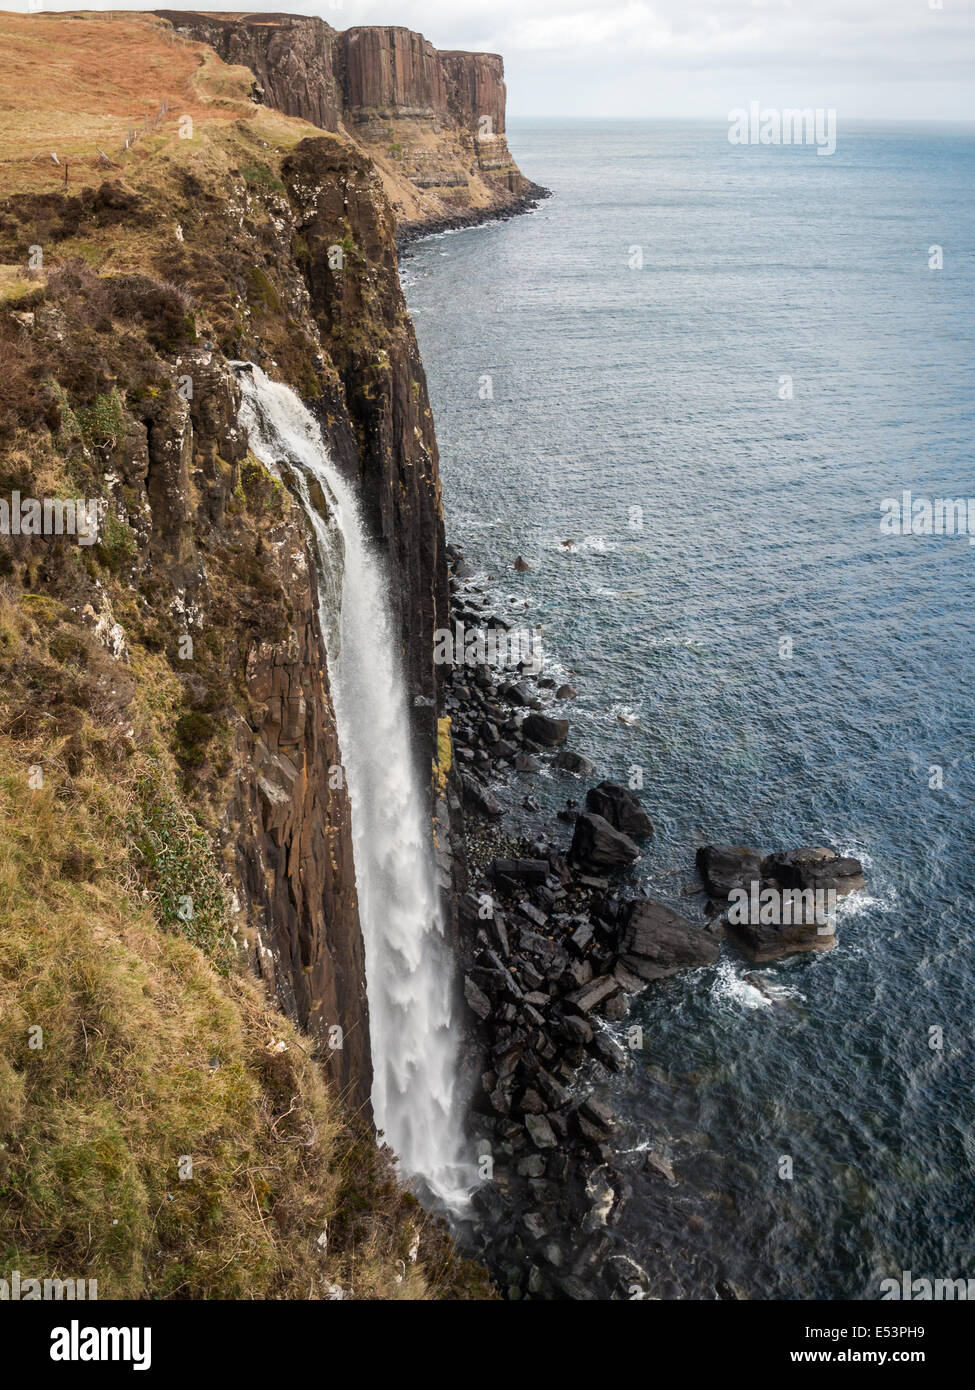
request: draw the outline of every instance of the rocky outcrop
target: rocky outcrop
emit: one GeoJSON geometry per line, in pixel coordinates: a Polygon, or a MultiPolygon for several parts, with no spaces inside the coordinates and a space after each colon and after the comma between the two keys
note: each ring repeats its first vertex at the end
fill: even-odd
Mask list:
{"type": "Polygon", "coordinates": [[[639,848],[628,836],[617,830],[604,818],[591,812],[585,812],[577,817],[571,849],[571,858],[591,872],[599,872],[633,863],[639,858],[639,848]]]}
{"type": "Polygon", "coordinates": [[[506,93],[503,62],[501,55],[458,51],[440,51],[440,57],[446,77],[448,107],[458,125],[473,131],[481,130],[499,137],[505,135],[506,93]]]}
{"type": "Polygon", "coordinates": [[[714,897],[725,898],[736,888],[748,888],[751,882],[760,880],[762,856],[760,852],[746,847],[711,844],[699,847],[696,856],[698,870],[708,890],[714,897]]]}
{"type": "Polygon", "coordinates": [[[668,977],[682,970],[697,968],[717,961],[723,931],[693,922],[662,904],[646,899],[628,903],[624,916],[625,924],[621,940],[621,958],[624,965],[642,980],[647,982],[668,977]]]}
{"type": "Polygon", "coordinates": [[[630,790],[610,781],[604,781],[587,792],[586,805],[589,811],[605,819],[618,831],[632,837],[646,838],[653,834],[653,824],[637,798],[630,790]]]}
{"type": "Polygon", "coordinates": [[[833,848],[811,848],[807,847],[792,851],[775,853],[763,859],[761,869],[765,879],[774,880],[782,889],[830,891],[842,896],[866,886],[862,863],[854,858],[839,855],[833,848]]]}
{"type": "Polygon", "coordinates": [[[250,68],[258,81],[255,97],[289,115],[298,117],[328,131],[338,131],[343,114],[343,95],[336,69],[336,31],[319,19],[283,14],[232,15],[158,9],[157,13],[177,28],[213,48],[226,63],[250,68]]]}
{"type": "Polygon", "coordinates": [[[340,32],[317,17],[269,13],[224,15],[162,9],[154,12],[172,23],[180,33],[212,47],[227,62],[248,67],[256,77],[255,98],[328,131],[345,133],[373,158],[395,213],[399,238],[518,212],[546,193],[523,176],[511,156],[505,133],[506,93],[501,56],[494,54],[437,51],[424,36],[401,26],[357,26],[340,32]]]}
{"type": "Polygon", "coordinates": [[[722,920],[730,935],[758,964],[809,951],[829,951],[836,945],[834,914],[836,898],[865,887],[862,863],[854,858],[841,856],[831,848],[802,848],[764,856],[749,847],[710,844],[697,849],[697,867],[712,898],[729,902],[722,920]]]}
{"type": "Polygon", "coordinates": [[[400,26],[353,27],[337,36],[344,105],[344,120],[351,130],[360,125],[413,117],[438,122],[447,118],[447,95],[445,71],[437,50],[421,35],[400,26]]]}

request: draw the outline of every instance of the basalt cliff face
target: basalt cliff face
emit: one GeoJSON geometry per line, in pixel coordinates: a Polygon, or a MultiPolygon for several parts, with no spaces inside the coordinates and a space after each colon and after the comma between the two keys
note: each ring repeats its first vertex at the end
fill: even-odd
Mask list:
{"type": "Polygon", "coordinates": [[[505,215],[528,206],[545,192],[522,175],[509,152],[505,132],[506,92],[500,55],[437,50],[422,35],[399,26],[366,26],[337,31],[318,18],[277,14],[227,15],[159,10],[179,31],[212,46],[226,62],[244,65],[256,74],[258,99],[327,130],[345,133],[373,158],[395,214],[400,237],[505,215]]]}
{"type": "MultiPolygon", "coordinates": [[[[74,1259],[101,1275],[104,1293],[169,1295],[178,1268],[180,1296],[242,1296],[469,1297],[490,1292],[396,1184],[368,1129],[369,1024],[350,825],[306,520],[290,491],[253,456],[238,421],[241,359],[291,386],[315,412],[333,458],[356,487],[396,598],[402,656],[446,888],[464,881],[448,850],[447,827],[458,812],[432,634],[449,616],[436,441],[424,375],[397,277],[397,218],[365,132],[380,107],[400,122],[452,122],[487,90],[406,30],[333,32],[318,20],[174,15],[180,35],[162,17],[3,16],[4,79],[30,137],[5,146],[0,207],[1,497],[97,499],[103,511],[96,538],[30,533],[0,535],[0,799],[6,831],[0,936],[0,1192],[27,1192],[26,1172],[51,1168],[44,1221],[27,1224],[17,1197],[0,1203],[0,1243],[21,1270],[72,1273],[74,1259]],[[87,1186],[123,1185],[129,1205],[123,1232],[79,1201],[71,1135],[86,1131],[86,1163],[108,1153],[90,1135],[110,1127],[112,1163],[87,1186]],[[181,1221],[153,1222],[179,1154],[197,1154],[200,1185],[178,1184],[181,1221]],[[42,1068],[27,1047],[28,1028],[41,1021],[60,1043],[42,1068]],[[159,115],[135,138],[126,113],[137,93],[159,115]],[[63,1094],[70,1083],[79,1114],[66,1126],[63,1094]]],[[[414,209],[433,216],[434,203],[417,189],[414,209]]]]}

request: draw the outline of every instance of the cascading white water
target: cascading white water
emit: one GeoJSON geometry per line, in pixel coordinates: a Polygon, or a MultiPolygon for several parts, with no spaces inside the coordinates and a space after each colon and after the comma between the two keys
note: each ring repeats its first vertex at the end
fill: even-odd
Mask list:
{"type": "Polygon", "coordinates": [[[364,531],[355,494],[329,459],[317,422],[293,392],[254,367],[239,374],[243,395],[240,417],[253,453],[279,477],[281,460],[286,460],[313,530],[319,563],[320,612],[339,741],[350,799],[358,899],[364,942],[374,1080],[372,1098],[375,1121],[397,1154],[404,1172],[422,1179],[436,1198],[455,1210],[461,1208],[472,1185],[471,1168],[462,1166],[462,1118],[458,1090],[459,1050],[452,1015],[452,972],[435,882],[431,832],[413,763],[407,697],[382,564],[364,531]]]}

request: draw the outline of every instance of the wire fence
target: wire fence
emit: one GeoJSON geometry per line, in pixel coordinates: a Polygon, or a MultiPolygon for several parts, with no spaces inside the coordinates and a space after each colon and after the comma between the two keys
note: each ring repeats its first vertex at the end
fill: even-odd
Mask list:
{"type": "MultiPolygon", "coordinates": [[[[117,151],[117,156],[121,156],[134,147],[138,140],[157,130],[171,110],[168,102],[164,97],[157,112],[153,115],[144,111],[141,121],[137,118],[127,127],[123,143],[117,151]]],[[[71,161],[61,159],[55,150],[48,156],[55,166],[63,169],[63,181],[65,189],[69,187],[71,161]]],[[[98,165],[108,168],[121,168],[117,158],[113,158],[103,149],[96,145],[95,149],[98,165]]],[[[45,157],[36,154],[31,162],[45,157]]]]}

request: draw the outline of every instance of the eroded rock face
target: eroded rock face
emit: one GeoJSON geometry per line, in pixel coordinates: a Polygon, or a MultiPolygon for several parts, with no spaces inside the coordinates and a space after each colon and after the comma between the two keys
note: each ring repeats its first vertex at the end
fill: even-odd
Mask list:
{"type": "Polygon", "coordinates": [[[371,1077],[363,945],[359,929],[349,803],[343,789],[330,784],[329,770],[342,764],[325,669],[317,610],[317,579],[309,564],[301,518],[294,514],[270,541],[265,561],[278,571],[294,605],[290,629],[283,641],[255,639],[248,647],[245,670],[249,715],[237,728],[237,765],[241,769],[227,823],[240,879],[247,893],[245,913],[254,942],[255,964],[287,1012],[307,1029],[328,1066],[361,1105],[368,1103],[371,1077]],[[341,1040],[330,1032],[337,1025],[342,1031],[341,1040]]]}
{"type": "Polygon", "coordinates": [[[374,535],[389,557],[392,596],[400,617],[407,682],[413,701],[413,717],[426,759],[434,757],[439,689],[433,658],[433,633],[448,621],[447,572],[437,446],[421,359],[398,279],[394,222],[379,180],[366,156],[324,138],[302,142],[282,166],[298,232],[307,251],[303,265],[315,327],[338,375],[338,389],[316,407],[335,459],[355,483],[374,535]],[[337,272],[330,263],[331,250],[352,229],[351,265],[337,272]]]}
{"type": "MultiPolygon", "coordinates": [[[[224,658],[240,675],[243,688],[234,712],[226,711],[233,738],[231,794],[217,833],[238,891],[236,927],[257,971],[286,1012],[308,1031],[326,1066],[360,1105],[368,1105],[371,1077],[363,947],[359,930],[349,804],[344,788],[330,785],[329,770],[341,763],[317,613],[317,579],[309,560],[302,515],[282,497],[281,513],[253,536],[247,518],[229,518],[228,506],[239,487],[246,442],[237,424],[239,390],[232,370],[218,354],[198,351],[180,358],[176,371],[194,378],[192,404],[175,394],[149,425],[148,472],[143,485],[150,535],[146,561],[162,604],[167,602],[177,630],[184,627],[200,653],[210,634],[232,623],[234,648],[224,658]],[[234,572],[242,547],[253,547],[259,568],[259,606],[234,572]],[[334,1026],[342,1029],[342,1047],[329,1046],[334,1026]]],[[[215,677],[200,675],[201,658],[185,663],[188,690],[215,677]]]]}
{"type": "Polygon", "coordinates": [[[337,131],[342,116],[343,98],[336,72],[336,31],[319,19],[283,14],[233,16],[158,9],[156,13],[201,42],[209,44],[225,62],[250,68],[259,82],[258,97],[290,116],[300,117],[326,130],[337,131]]]}
{"type": "Polygon", "coordinates": [[[486,53],[440,52],[422,35],[401,26],[357,26],[340,32],[317,17],[281,14],[219,15],[186,11],[158,10],[180,33],[211,46],[227,62],[247,67],[256,75],[255,99],[330,131],[343,131],[377,162],[382,182],[394,208],[399,237],[510,213],[530,205],[545,192],[524,177],[513,160],[505,136],[506,90],[501,56],[486,53]]]}
{"type": "Polygon", "coordinates": [[[444,119],[447,114],[447,93],[444,69],[436,49],[421,35],[400,26],[368,26],[352,28],[337,36],[341,67],[345,119],[350,124],[415,116],[444,119]]]}
{"type": "Polygon", "coordinates": [[[483,129],[486,118],[492,133],[499,137],[505,134],[506,87],[504,80],[503,60],[500,55],[457,51],[441,51],[439,56],[446,76],[447,97],[450,110],[458,124],[472,130],[483,129]]]}

